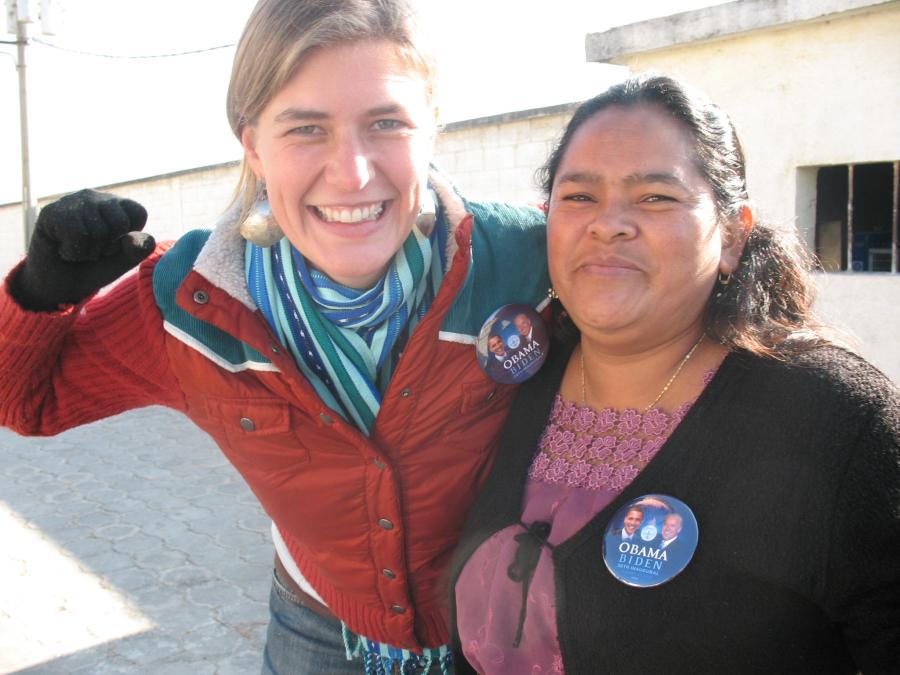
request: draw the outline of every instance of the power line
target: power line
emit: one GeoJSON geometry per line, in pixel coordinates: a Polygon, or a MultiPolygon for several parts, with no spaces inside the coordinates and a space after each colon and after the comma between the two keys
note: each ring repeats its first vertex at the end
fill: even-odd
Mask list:
{"type": "Polygon", "coordinates": [[[84,51],[68,48],[37,38],[31,38],[32,42],[65,52],[87,56],[101,58],[114,59],[133,60],[166,58],[183,56],[204,53],[228,48],[235,47],[237,43],[232,43],[205,48],[181,52],[150,55],[114,55],[84,51]]]}

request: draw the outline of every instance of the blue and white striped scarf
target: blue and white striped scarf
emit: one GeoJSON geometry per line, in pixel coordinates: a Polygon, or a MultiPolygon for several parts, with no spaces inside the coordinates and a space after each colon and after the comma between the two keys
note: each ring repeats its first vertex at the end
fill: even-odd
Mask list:
{"type": "Polygon", "coordinates": [[[247,243],[245,261],[248,290],[281,342],[289,348],[300,368],[326,403],[366,434],[370,432],[394,369],[397,357],[417,324],[429,307],[442,280],[445,267],[447,229],[439,224],[427,238],[415,227],[396,255],[384,277],[370,289],[362,291],[338,284],[310,266],[286,237],[269,249],[247,243]]]}
{"type": "MultiPolygon", "coordinates": [[[[424,236],[416,226],[395,256],[384,277],[370,289],[361,291],[338,284],[319,271],[311,268],[286,237],[270,248],[263,248],[248,242],[245,251],[245,272],[249,293],[282,344],[288,347],[300,369],[326,404],[367,435],[371,432],[398,357],[412,332],[433,301],[445,273],[448,229],[440,214],[430,236],[424,236]]],[[[405,667],[414,663],[440,663],[444,673],[450,660],[449,648],[426,649],[423,655],[375,642],[354,634],[344,626],[344,639],[348,656],[362,656],[367,673],[390,673],[392,662],[405,667]]]]}

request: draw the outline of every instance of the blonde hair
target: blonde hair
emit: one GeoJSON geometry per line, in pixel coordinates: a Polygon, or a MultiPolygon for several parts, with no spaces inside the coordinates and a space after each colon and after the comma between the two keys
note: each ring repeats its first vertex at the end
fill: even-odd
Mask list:
{"type": "MultiPolygon", "coordinates": [[[[226,103],[229,125],[239,141],[245,127],[254,125],[265,106],[294,76],[305,58],[314,50],[340,43],[367,40],[387,40],[397,45],[397,55],[422,74],[429,100],[433,102],[437,81],[437,75],[433,56],[423,48],[424,35],[411,5],[405,0],[260,0],[252,11],[236,49],[226,103]]],[[[258,181],[245,160],[231,206],[241,206],[240,220],[244,220],[258,193],[258,181]]]]}

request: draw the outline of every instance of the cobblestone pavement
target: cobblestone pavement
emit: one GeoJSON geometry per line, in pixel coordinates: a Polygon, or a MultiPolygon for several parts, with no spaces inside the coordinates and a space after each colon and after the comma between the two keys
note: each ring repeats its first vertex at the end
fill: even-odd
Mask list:
{"type": "Polygon", "coordinates": [[[273,553],[268,521],[248,488],[208,437],[180,415],[161,408],[145,408],[51,437],[26,439],[0,428],[0,673],[87,675],[141,674],[160,675],[256,675],[260,667],[273,553]]]}

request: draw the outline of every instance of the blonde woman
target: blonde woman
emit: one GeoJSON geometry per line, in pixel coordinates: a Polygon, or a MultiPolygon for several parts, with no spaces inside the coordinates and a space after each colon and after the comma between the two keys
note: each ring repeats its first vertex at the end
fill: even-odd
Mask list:
{"type": "Polygon", "coordinates": [[[43,209],[26,260],[9,274],[0,299],[0,420],[22,434],[51,434],[135,407],[161,403],[183,412],[212,436],[249,484],[272,519],[276,556],[264,674],[390,672],[403,668],[449,672],[446,568],[467,508],[489,466],[514,387],[494,383],[479,368],[473,341],[486,318],[503,303],[540,306],[548,288],[542,211],[466,201],[429,167],[436,130],[433,65],[403,0],[260,0],[238,45],[228,96],[228,118],[245,154],[237,200],[213,231],[190,232],[173,245],[154,247],[151,236],[139,232],[147,215],[137,203],[85,190],[43,209]],[[138,269],[100,297],[94,293],[143,259],[138,269]]]}

